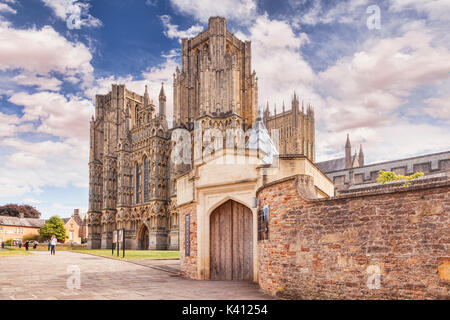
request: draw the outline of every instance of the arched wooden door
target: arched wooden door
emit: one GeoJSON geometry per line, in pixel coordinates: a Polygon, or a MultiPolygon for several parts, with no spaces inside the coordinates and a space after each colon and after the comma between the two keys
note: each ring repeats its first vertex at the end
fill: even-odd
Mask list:
{"type": "Polygon", "coordinates": [[[251,209],[235,201],[229,200],[213,211],[210,217],[210,280],[242,280],[253,281],[253,222],[251,209]]]}
{"type": "Polygon", "coordinates": [[[149,246],[149,230],[145,224],[142,228],[141,232],[140,241],[140,249],[145,250],[147,250],[149,246]]]}

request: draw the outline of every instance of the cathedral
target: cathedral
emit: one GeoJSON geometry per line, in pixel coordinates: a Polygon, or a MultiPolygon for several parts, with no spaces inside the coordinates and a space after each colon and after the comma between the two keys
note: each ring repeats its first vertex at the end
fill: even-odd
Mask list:
{"type": "MultiPolygon", "coordinates": [[[[113,230],[125,228],[125,242],[128,249],[178,250],[180,246],[179,231],[180,221],[177,205],[177,179],[193,169],[194,157],[191,163],[176,164],[171,161],[171,153],[175,149],[171,134],[177,129],[187,130],[193,137],[195,122],[200,124],[202,133],[208,129],[214,129],[225,137],[230,130],[247,132],[256,127],[258,116],[258,79],[251,67],[251,42],[240,40],[227,30],[226,19],[222,17],[210,17],[207,30],[190,39],[182,39],[181,58],[182,63],[181,70],[177,67],[173,76],[173,126],[169,129],[166,114],[166,97],[163,83],[160,90],[157,103],[150,97],[147,86],[143,95],[130,91],[123,85],[113,84],[110,93],[96,96],[95,116],[91,119],[90,128],[88,249],[111,248],[113,230]]],[[[312,106],[300,107],[299,98],[294,92],[290,110],[285,110],[284,105],[281,113],[271,115],[268,106],[264,112],[264,123],[260,121],[259,127],[265,126],[268,130],[279,129],[276,138],[280,155],[300,154],[314,164],[315,159],[314,114],[312,106]]]]}

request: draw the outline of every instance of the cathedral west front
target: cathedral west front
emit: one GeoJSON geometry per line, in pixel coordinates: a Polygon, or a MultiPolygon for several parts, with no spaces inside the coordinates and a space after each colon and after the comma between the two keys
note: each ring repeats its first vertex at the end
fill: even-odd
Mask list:
{"type": "MultiPolygon", "coordinates": [[[[209,21],[208,29],[191,39],[182,39],[181,70],[177,67],[173,77],[173,126],[169,129],[166,114],[166,97],[163,83],[157,99],[153,100],[147,86],[143,95],[128,90],[125,85],[113,84],[110,93],[96,96],[95,114],[90,123],[89,192],[89,229],[88,248],[111,248],[113,230],[124,228],[126,248],[133,249],[179,250],[180,245],[179,225],[180,219],[177,204],[177,178],[193,169],[193,163],[176,164],[170,158],[176,144],[172,140],[172,131],[182,128],[194,136],[194,122],[200,123],[202,135],[207,129],[214,129],[224,137],[231,131],[249,131],[256,125],[258,117],[258,79],[255,71],[251,69],[251,42],[240,40],[227,30],[226,19],[221,17],[211,17],[209,21]]],[[[311,106],[300,107],[299,98],[295,93],[290,104],[292,109],[271,115],[267,107],[264,113],[264,123],[267,129],[278,129],[279,154],[301,154],[314,163],[315,159],[314,112],[311,106]]]]}

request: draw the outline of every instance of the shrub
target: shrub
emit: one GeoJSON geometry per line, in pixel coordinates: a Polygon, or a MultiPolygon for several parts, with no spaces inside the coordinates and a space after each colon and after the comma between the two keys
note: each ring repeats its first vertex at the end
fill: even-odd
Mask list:
{"type": "Polygon", "coordinates": [[[405,181],[405,183],[401,186],[406,187],[407,187],[411,184],[411,180],[415,179],[419,177],[424,176],[424,172],[417,172],[411,175],[407,176],[402,175],[398,175],[394,172],[390,171],[380,170],[378,174],[377,181],[378,182],[384,184],[388,182],[395,181],[405,181]]]}
{"type": "Polygon", "coordinates": [[[37,235],[27,235],[29,236],[24,236],[23,241],[32,241],[36,240],[36,242],[39,238],[39,236],[37,235]]]}

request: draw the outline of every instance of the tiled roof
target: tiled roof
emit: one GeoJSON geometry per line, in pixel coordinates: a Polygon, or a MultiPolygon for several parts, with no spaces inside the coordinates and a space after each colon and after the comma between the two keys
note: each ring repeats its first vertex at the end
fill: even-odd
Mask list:
{"type": "Polygon", "coordinates": [[[45,224],[45,220],[43,219],[29,218],[22,218],[7,216],[0,216],[0,225],[14,226],[23,227],[32,227],[39,228],[45,224]]]}
{"type": "Polygon", "coordinates": [[[316,164],[321,170],[321,171],[325,173],[340,170],[345,169],[345,157],[341,158],[339,158],[321,162],[316,163],[316,164]]]}

